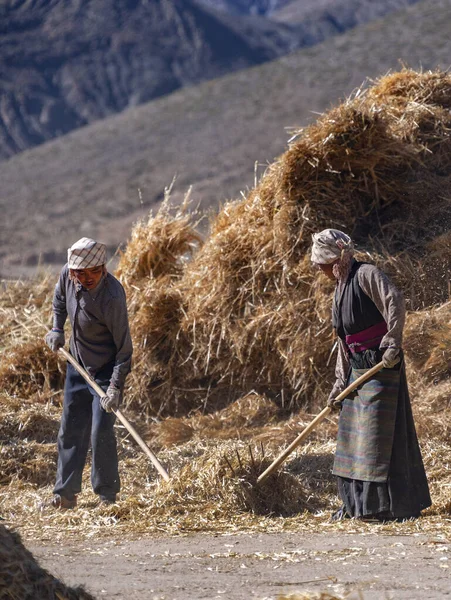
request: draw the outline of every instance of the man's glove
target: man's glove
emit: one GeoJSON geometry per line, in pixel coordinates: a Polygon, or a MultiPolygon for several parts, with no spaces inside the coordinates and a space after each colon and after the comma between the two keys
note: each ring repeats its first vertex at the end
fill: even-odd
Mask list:
{"type": "Polygon", "coordinates": [[[398,363],[399,363],[401,359],[400,354],[400,349],[392,347],[393,348],[387,348],[384,352],[382,359],[383,364],[384,368],[390,369],[394,367],[398,363]]]}
{"type": "Polygon", "coordinates": [[[121,393],[120,389],[110,385],[107,390],[106,394],[100,401],[101,407],[107,412],[111,412],[118,409],[120,402],[121,393]]]}
{"type": "Polygon", "coordinates": [[[56,352],[65,345],[65,336],[63,330],[57,328],[53,328],[52,330],[47,333],[44,339],[47,345],[52,351],[56,352]]]}

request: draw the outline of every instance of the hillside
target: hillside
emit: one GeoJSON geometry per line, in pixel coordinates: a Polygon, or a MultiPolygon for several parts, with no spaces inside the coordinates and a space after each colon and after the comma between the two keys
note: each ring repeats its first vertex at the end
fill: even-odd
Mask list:
{"type": "Polygon", "coordinates": [[[201,6],[192,0],[153,0],[149,2],[130,0],[100,0],[84,2],[73,0],[27,0],[23,2],[5,2],[0,8],[0,70],[2,74],[0,85],[0,159],[4,158],[80,127],[173,91],[183,86],[190,85],[275,58],[296,46],[295,33],[285,25],[273,23],[259,16],[234,18],[201,6]]]}
{"type": "Polygon", "coordinates": [[[216,10],[234,15],[262,15],[272,20],[292,24],[302,24],[305,30],[309,31],[310,35],[314,36],[321,32],[327,37],[378,18],[416,3],[420,0],[362,0],[197,0],[201,4],[216,10]]]}
{"type": "Polygon", "coordinates": [[[193,184],[195,200],[214,207],[227,198],[234,197],[254,180],[254,161],[269,162],[284,149],[288,135],[284,128],[304,125],[312,120],[314,111],[323,111],[370,77],[398,68],[400,59],[413,68],[421,65],[424,69],[449,66],[450,49],[451,0],[435,0],[418,4],[386,19],[351,31],[322,45],[294,53],[277,61],[190,88],[79,130],[55,141],[23,153],[0,165],[0,205],[3,217],[1,227],[0,272],[5,275],[29,271],[40,261],[57,265],[63,262],[68,241],[83,235],[91,235],[105,240],[113,248],[128,236],[131,223],[161,201],[164,189],[178,173],[175,201],[193,184]]]}
{"type": "Polygon", "coordinates": [[[374,20],[418,2],[419,0],[312,0],[289,0],[278,3],[274,10],[268,15],[272,20],[294,24],[301,24],[312,29],[316,28],[337,33],[345,31],[351,28],[374,20]]]}
{"type": "Polygon", "coordinates": [[[358,25],[383,16],[418,0],[380,0],[376,3],[369,0],[322,0],[318,2],[295,0],[144,0],[102,0],[79,2],[75,0],[25,0],[17,3],[10,0],[0,6],[0,69],[2,73],[0,84],[0,160],[86,125],[185,87],[274,59],[299,48],[313,45],[358,25]]]}

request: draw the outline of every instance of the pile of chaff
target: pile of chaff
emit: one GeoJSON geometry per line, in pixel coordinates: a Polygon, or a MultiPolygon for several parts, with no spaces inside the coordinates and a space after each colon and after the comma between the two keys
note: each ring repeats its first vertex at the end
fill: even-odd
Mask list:
{"type": "Polygon", "coordinates": [[[158,415],[186,414],[194,408],[215,409],[253,390],[275,399],[281,407],[312,407],[330,386],[333,361],[326,367],[333,343],[330,322],[331,287],[313,270],[308,256],[312,233],[330,226],[345,230],[355,238],[362,258],[381,264],[404,290],[409,308],[417,310],[449,299],[451,188],[451,75],[443,73],[421,73],[405,70],[381,79],[366,91],[360,90],[345,102],[322,116],[317,123],[297,133],[286,152],[269,167],[258,184],[245,199],[226,204],[211,225],[211,232],[203,246],[183,209],[171,217],[169,209],[136,227],[117,271],[125,286],[130,302],[137,355],[128,398],[132,405],[158,415]]]}
{"type": "Polygon", "coordinates": [[[3,409],[0,418],[0,454],[3,468],[1,514],[31,536],[93,535],[102,531],[179,533],[187,531],[294,530],[339,527],[361,531],[373,526],[357,523],[329,524],[328,518],[337,501],[331,468],[337,419],[325,422],[262,489],[254,485],[256,478],[287,443],[291,442],[323,405],[332,380],[333,363],[330,312],[332,288],[311,267],[308,252],[311,232],[331,225],[347,231],[355,237],[361,255],[382,264],[403,288],[410,309],[405,340],[414,411],[434,504],[425,518],[413,523],[381,525],[377,528],[432,531],[450,531],[450,373],[449,235],[451,156],[450,139],[451,75],[402,71],[377,82],[320,118],[316,124],[298,133],[286,153],[275,162],[245,199],[225,205],[211,225],[211,233],[203,242],[185,205],[173,212],[166,203],[161,212],[136,226],[116,272],[126,288],[135,347],[134,368],[128,380],[126,412],[170,472],[171,481],[162,483],[124,432],[120,430],[120,460],[124,491],[117,506],[98,508],[86,472],[78,509],[70,513],[40,513],[36,508],[51,492],[55,469],[55,436],[59,417],[64,366],[41,341],[50,323],[53,280],[9,284],[0,294],[0,392],[3,409]]]}
{"type": "Polygon", "coordinates": [[[35,600],[94,600],[94,598],[81,587],[74,588],[68,587],[40,566],[31,553],[24,546],[18,533],[10,530],[0,523],[0,583],[1,597],[6,599],[35,600]]]}

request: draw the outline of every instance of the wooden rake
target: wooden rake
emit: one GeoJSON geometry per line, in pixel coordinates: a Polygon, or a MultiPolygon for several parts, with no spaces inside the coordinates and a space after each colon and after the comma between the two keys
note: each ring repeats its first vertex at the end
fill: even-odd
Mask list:
{"type": "MultiPolygon", "coordinates": [[[[148,457],[156,469],[166,482],[170,480],[169,476],[167,472],[154,454],[139,435],[135,428],[130,423],[119,409],[117,409],[112,411],[117,417],[134,439],[148,457]]],[[[101,399],[107,395],[104,391],[80,364],[76,361],[72,355],[63,348],[59,348],[59,352],[80,374],[98,395],[101,399]]]]}
{"type": "MultiPolygon", "coordinates": [[[[257,479],[257,484],[262,482],[271,473],[281,465],[287,458],[301,443],[332,411],[331,407],[326,406],[310,423],[298,436],[257,479]]],[[[383,362],[380,362],[358,378],[352,383],[336,397],[335,402],[339,403],[343,400],[353,391],[383,368],[383,362]]]]}

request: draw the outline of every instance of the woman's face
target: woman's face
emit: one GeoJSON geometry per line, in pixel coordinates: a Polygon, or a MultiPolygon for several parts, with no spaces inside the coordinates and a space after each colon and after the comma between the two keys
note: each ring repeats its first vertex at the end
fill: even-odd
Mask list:
{"type": "Polygon", "coordinates": [[[101,265],[96,267],[84,269],[74,269],[73,273],[83,287],[89,290],[94,289],[98,284],[101,279],[104,272],[105,266],[101,265]]]}
{"type": "Polygon", "coordinates": [[[318,264],[319,269],[330,279],[332,280],[336,280],[336,279],[333,273],[333,267],[338,261],[333,262],[335,263],[325,264],[318,264]]]}

